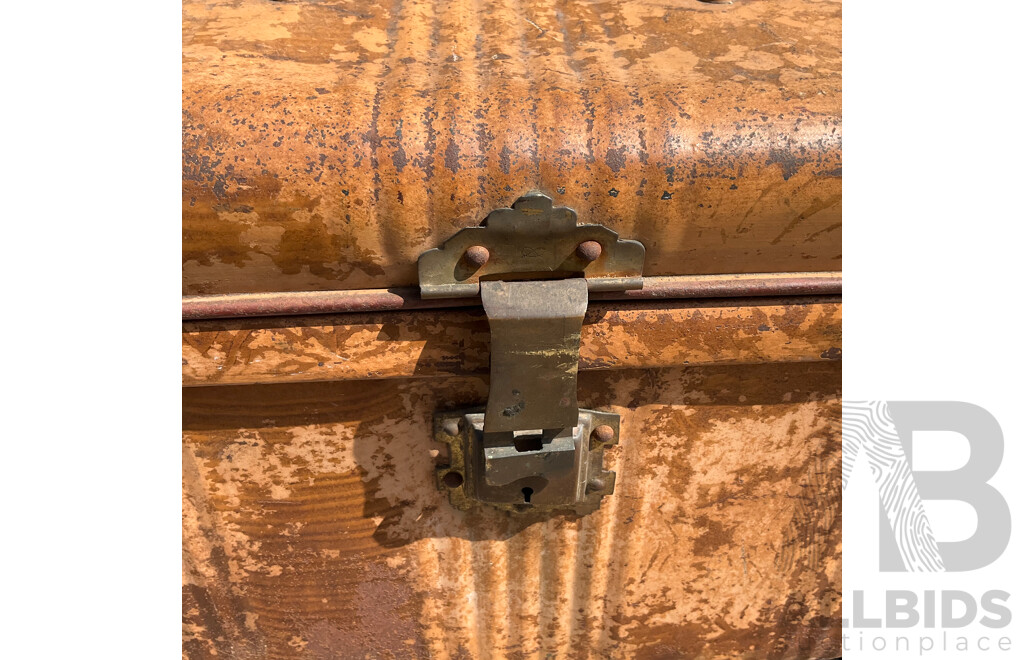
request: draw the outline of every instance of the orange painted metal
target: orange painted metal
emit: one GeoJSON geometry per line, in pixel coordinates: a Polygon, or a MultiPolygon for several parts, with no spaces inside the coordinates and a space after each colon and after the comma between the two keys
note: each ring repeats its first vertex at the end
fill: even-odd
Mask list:
{"type": "Polygon", "coordinates": [[[645,276],[841,270],[841,31],[839,2],[737,0],[724,6],[694,0],[591,2],[541,0],[227,1],[185,1],[183,19],[183,295],[381,288],[415,285],[417,256],[534,188],[578,212],[580,222],[600,223],[647,246],[645,276]]]}
{"type": "Polygon", "coordinates": [[[830,658],[841,654],[841,135],[841,4],[834,0],[602,0],[185,0],[183,4],[182,186],[183,442],[183,656],[190,658],[830,658]],[[446,458],[429,434],[433,412],[481,405],[488,396],[489,328],[476,299],[424,301],[417,294],[417,256],[533,189],[646,247],[643,290],[592,295],[581,337],[579,405],[620,415],[620,443],[605,460],[618,475],[615,490],[594,514],[515,519],[492,509],[455,510],[437,489],[434,471],[446,458]]]}
{"type": "Polygon", "coordinates": [[[496,509],[455,510],[435,485],[434,465],[445,461],[428,430],[433,410],[478,404],[488,392],[482,377],[432,378],[187,388],[183,391],[183,651],[188,658],[793,658],[833,658],[841,655],[841,464],[840,367],[836,362],[581,372],[580,403],[621,414],[621,445],[608,451],[606,467],[617,472],[616,489],[597,512],[516,518],[496,509]]]}
{"type": "MultiPolygon", "coordinates": [[[[182,324],[182,376],[184,386],[243,384],[276,384],[315,381],[360,380],[423,377],[486,376],[489,371],[491,346],[488,320],[481,309],[464,309],[198,321],[182,324]]],[[[587,310],[581,337],[579,370],[597,370],[841,360],[842,305],[837,299],[809,298],[641,303],[592,303],[587,310]]]]}

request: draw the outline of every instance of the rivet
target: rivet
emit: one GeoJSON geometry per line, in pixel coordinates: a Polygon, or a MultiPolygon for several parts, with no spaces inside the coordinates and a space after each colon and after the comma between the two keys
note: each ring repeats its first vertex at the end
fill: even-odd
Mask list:
{"type": "Polygon", "coordinates": [[[605,482],[599,478],[594,478],[589,480],[587,484],[587,488],[588,492],[595,492],[604,490],[605,486],[605,482]]]}
{"type": "Polygon", "coordinates": [[[582,259],[588,262],[594,261],[600,257],[602,253],[602,247],[599,242],[592,240],[588,240],[579,244],[576,249],[576,254],[582,259]]]}
{"type": "Polygon", "coordinates": [[[465,258],[468,263],[478,268],[484,266],[488,261],[490,257],[489,251],[486,247],[475,245],[468,248],[465,253],[465,258]]]}
{"type": "Polygon", "coordinates": [[[603,443],[609,443],[613,441],[615,437],[615,431],[610,425],[601,425],[593,429],[592,436],[603,443]]]}

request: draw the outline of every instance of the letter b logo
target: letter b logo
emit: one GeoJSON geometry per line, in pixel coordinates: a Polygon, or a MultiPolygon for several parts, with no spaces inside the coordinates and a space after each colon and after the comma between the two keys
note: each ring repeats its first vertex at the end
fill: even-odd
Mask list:
{"type": "Polygon", "coordinates": [[[960,402],[843,402],[843,484],[845,489],[854,463],[861,452],[866,455],[879,490],[880,506],[880,570],[886,571],[968,571],[984,567],[999,557],[1007,547],[1011,526],[1010,512],[1005,499],[988,482],[999,467],[1003,454],[1003,434],[993,415],[976,405],[960,402]],[[915,431],[949,431],[961,434],[970,444],[970,458],[962,468],[950,471],[912,471],[912,436],[915,431]],[[973,537],[957,542],[936,542],[922,502],[928,500],[957,500],[969,504],[976,512],[978,523],[973,537]]]}

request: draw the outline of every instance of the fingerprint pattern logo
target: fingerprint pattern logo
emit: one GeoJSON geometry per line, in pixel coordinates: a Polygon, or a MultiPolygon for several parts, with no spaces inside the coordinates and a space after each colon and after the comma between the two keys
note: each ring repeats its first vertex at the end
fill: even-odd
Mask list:
{"type": "Polygon", "coordinates": [[[845,489],[857,459],[862,452],[866,455],[873,478],[878,488],[882,505],[894,534],[897,547],[907,572],[944,572],[944,566],[905,452],[885,401],[843,402],[843,488],[845,489]]]}

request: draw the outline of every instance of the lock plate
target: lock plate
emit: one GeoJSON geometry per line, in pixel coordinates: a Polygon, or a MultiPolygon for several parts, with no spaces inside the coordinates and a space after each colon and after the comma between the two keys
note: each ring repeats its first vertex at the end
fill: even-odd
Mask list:
{"type": "Polygon", "coordinates": [[[583,409],[578,411],[578,423],[575,427],[553,431],[510,432],[494,438],[485,432],[486,416],[483,409],[438,413],[434,419],[434,439],[449,445],[450,463],[437,469],[438,486],[449,493],[450,502],[458,509],[465,510],[480,502],[515,513],[541,512],[569,508],[582,515],[598,509],[602,497],[613,492],[616,474],[603,468],[604,450],[618,443],[620,418],[617,414],[583,409]]]}

